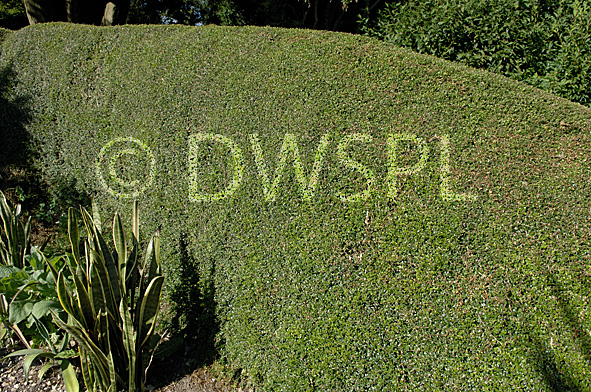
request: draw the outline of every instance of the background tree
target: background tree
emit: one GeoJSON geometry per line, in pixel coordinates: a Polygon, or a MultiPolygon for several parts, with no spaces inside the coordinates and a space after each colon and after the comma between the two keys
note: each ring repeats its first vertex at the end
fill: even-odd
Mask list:
{"type": "Polygon", "coordinates": [[[223,24],[267,25],[282,27],[291,27],[349,32],[354,33],[358,30],[358,21],[360,17],[371,18],[384,4],[384,0],[270,0],[210,0],[208,4],[208,8],[204,10],[205,22],[223,24]]]}
{"type": "Polygon", "coordinates": [[[16,30],[28,25],[27,17],[25,11],[23,0],[3,0],[0,3],[0,27],[16,30]]]}
{"type": "Polygon", "coordinates": [[[384,4],[384,0],[150,0],[146,1],[132,0],[128,23],[175,23],[191,25],[202,24],[235,25],[250,25],[317,29],[350,32],[357,32],[358,20],[362,18],[372,18],[384,4]]]}
{"type": "Polygon", "coordinates": [[[360,20],[373,20],[384,5],[384,0],[110,0],[3,0],[4,4],[0,5],[0,27],[18,29],[27,25],[27,16],[30,24],[58,21],[99,25],[130,24],[179,24],[192,25],[207,24],[230,25],[250,25],[318,29],[357,33],[360,20]]]}
{"type": "Polygon", "coordinates": [[[591,0],[498,0],[493,2],[482,0],[408,0],[388,3],[377,15],[360,20],[362,32],[385,40],[398,46],[407,47],[417,52],[432,55],[501,74],[551,92],[568,99],[587,105],[591,104],[591,0]]]}

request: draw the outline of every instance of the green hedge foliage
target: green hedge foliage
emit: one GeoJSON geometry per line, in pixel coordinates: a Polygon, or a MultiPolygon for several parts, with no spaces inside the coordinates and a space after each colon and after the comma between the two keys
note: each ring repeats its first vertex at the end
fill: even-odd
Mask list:
{"type": "Polygon", "coordinates": [[[587,0],[502,0],[498,1],[478,0],[461,1],[426,0],[422,1],[399,1],[388,3],[375,19],[360,21],[362,31],[369,35],[379,37],[396,45],[411,48],[420,53],[431,54],[474,67],[490,70],[541,88],[571,100],[588,105],[591,101],[591,3],[587,0]]]}
{"type": "Polygon", "coordinates": [[[6,37],[7,36],[11,33],[12,33],[12,31],[7,29],[1,28],[0,29],[0,42],[2,42],[6,37]]]}
{"type": "Polygon", "coordinates": [[[139,198],[142,224],[150,232],[162,223],[163,262],[169,299],[192,284],[213,284],[223,357],[266,391],[469,390],[589,390],[591,360],[590,177],[591,110],[507,78],[395,47],[372,38],[327,32],[246,27],[127,26],[108,28],[61,24],[31,26],[7,36],[0,63],[14,74],[13,100],[26,98],[30,116],[26,128],[47,182],[54,187],[66,185],[93,194],[108,208],[129,211],[131,198],[139,198]]]}

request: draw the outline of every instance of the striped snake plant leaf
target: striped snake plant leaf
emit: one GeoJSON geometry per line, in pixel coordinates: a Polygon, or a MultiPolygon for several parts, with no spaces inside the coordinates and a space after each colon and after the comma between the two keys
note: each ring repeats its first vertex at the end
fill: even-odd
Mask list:
{"type": "Polygon", "coordinates": [[[25,261],[28,251],[31,247],[31,221],[32,217],[29,217],[23,228],[21,221],[17,222],[18,232],[18,244],[24,244],[24,247],[20,248],[19,251],[23,266],[25,265],[25,261]]]}
{"type": "Polygon", "coordinates": [[[4,194],[0,191],[0,216],[2,219],[4,231],[6,238],[0,242],[1,254],[3,260],[0,260],[0,264],[12,265],[22,269],[25,264],[25,257],[30,248],[30,227],[31,217],[24,226],[20,223],[21,207],[18,203],[13,211],[8,204],[4,194]]]}
{"type": "Polygon", "coordinates": [[[64,323],[63,321],[52,312],[54,317],[53,318],[55,323],[65,330],[76,340],[79,345],[80,354],[85,353],[88,359],[88,363],[95,367],[98,372],[93,373],[98,377],[100,377],[104,380],[109,379],[108,372],[108,365],[107,358],[100,348],[96,345],[85,330],[77,326],[64,323]]]}
{"type": "Polygon", "coordinates": [[[163,276],[156,276],[150,283],[143,298],[140,309],[140,316],[138,332],[138,340],[140,343],[140,347],[144,346],[144,345],[152,333],[155,327],[155,323],[158,313],[160,304],[160,300],[164,278],[163,276]]]}
{"type": "MultiPolygon", "coordinates": [[[[120,216],[116,213],[114,217],[113,224],[113,240],[115,245],[115,249],[117,257],[118,275],[124,277],[126,276],[125,272],[125,268],[128,257],[126,240],[123,225],[120,216]]],[[[122,291],[125,292],[125,281],[126,280],[122,279],[122,291]]]]}
{"type": "Polygon", "coordinates": [[[3,193],[0,193],[0,216],[2,220],[4,230],[6,237],[6,242],[3,242],[3,247],[5,250],[3,257],[4,257],[4,263],[7,265],[14,265],[20,268],[19,266],[14,263],[13,243],[11,239],[14,237],[13,226],[12,211],[8,204],[6,199],[3,193]]]}
{"type": "Polygon", "coordinates": [[[113,355],[112,356],[112,351],[109,351],[108,361],[109,369],[109,376],[110,374],[109,385],[107,391],[117,392],[117,380],[116,376],[117,374],[115,369],[113,355]]]}
{"type": "Polygon", "coordinates": [[[105,350],[108,354],[107,358],[109,379],[107,380],[107,384],[103,390],[117,392],[117,373],[115,365],[115,360],[113,354],[113,346],[111,342],[115,343],[115,347],[120,343],[110,332],[111,329],[108,322],[109,319],[107,314],[105,314],[106,326],[106,337],[105,341],[106,345],[105,350]]]}
{"type": "Polygon", "coordinates": [[[102,233],[102,221],[98,204],[96,203],[94,198],[92,199],[91,200],[92,220],[94,224],[94,225],[99,233],[102,233]]]}
{"type": "Polygon", "coordinates": [[[147,275],[145,269],[144,272],[148,282],[149,282],[155,277],[160,274],[160,266],[159,262],[160,258],[160,243],[159,230],[157,230],[153,236],[151,241],[152,247],[150,255],[149,260],[146,260],[147,267],[147,275]]]}
{"type": "Polygon", "coordinates": [[[81,209],[82,213],[89,235],[90,242],[94,250],[100,257],[102,263],[105,267],[108,276],[108,280],[113,283],[105,287],[109,290],[105,292],[107,295],[106,297],[110,303],[110,310],[116,313],[121,297],[121,291],[117,269],[118,269],[111,253],[100,231],[96,226],[88,213],[85,209],[81,209]]]}
{"type": "Polygon", "coordinates": [[[116,317],[118,316],[118,306],[115,305],[115,301],[113,293],[113,284],[118,286],[118,282],[112,282],[109,277],[107,272],[102,253],[94,251],[92,248],[91,251],[93,261],[91,265],[92,304],[93,303],[95,314],[98,309],[105,309],[111,316],[116,317]]]}
{"type": "MultiPolygon", "coordinates": [[[[48,267],[52,275],[52,276],[56,283],[58,278],[59,273],[58,270],[55,265],[61,260],[62,260],[64,256],[55,256],[48,260],[43,254],[39,252],[42,259],[48,267]]],[[[38,251],[34,246],[31,250],[31,252],[38,251]]]]}
{"type": "Polygon", "coordinates": [[[81,361],[81,372],[83,376],[84,382],[89,392],[93,392],[95,390],[94,386],[95,384],[94,378],[94,374],[95,374],[93,369],[91,369],[92,365],[91,364],[88,356],[86,352],[82,350],[79,350],[79,353],[81,361]]]}
{"type": "MultiPolygon", "coordinates": [[[[117,388],[125,388],[130,392],[136,392],[142,389],[145,375],[143,360],[150,348],[144,347],[153,333],[159,309],[164,278],[161,273],[160,262],[160,241],[158,232],[150,239],[144,257],[139,257],[139,225],[137,203],[134,203],[131,241],[128,245],[120,215],[116,214],[113,221],[113,232],[114,252],[110,251],[100,231],[87,211],[82,208],[81,213],[88,235],[84,243],[84,255],[75,256],[73,252],[69,259],[71,268],[76,270],[74,285],[78,295],[74,299],[61,278],[64,301],[70,299],[71,315],[66,328],[64,323],[58,324],[78,341],[81,360],[83,364],[83,373],[87,388],[103,392],[110,391],[117,392],[117,388]]],[[[69,217],[71,229],[71,244],[80,247],[79,232],[73,230],[77,217],[72,213],[69,217]]]]}
{"type": "Polygon", "coordinates": [[[66,255],[67,262],[67,266],[71,273],[71,275],[76,275],[85,287],[88,286],[88,277],[87,272],[86,265],[80,262],[80,260],[76,261],[74,256],[71,252],[66,255]]]}
{"type": "Polygon", "coordinates": [[[118,271],[119,271],[118,265],[116,264],[112,254],[103,237],[99,232],[97,237],[100,248],[99,249],[102,254],[105,268],[110,284],[109,283],[110,297],[112,295],[115,312],[117,311],[119,302],[120,302],[122,296],[119,275],[118,271]]]}
{"type": "Polygon", "coordinates": [[[105,306],[105,300],[100,278],[98,273],[96,264],[92,263],[90,267],[89,288],[89,295],[93,311],[93,315],[97,315],[100,310],[105,306]]]}
{"type": "MultiPolygon", "coordinates": [[[[127,297],[132,299],[135,298],[135,294],[138,278],[139,280],[139,266],[138,249],[139,245],[135,240],[133,247],[125,264],[125,275],[122,276],[124,282],[123,286],[125,290],[127,297]]],[[[131,301],[131,311],[133,311],[135,305],[134,301],[131,301]]]]}
{"type": "Polygon", "coordinates": [[[58,276],[57,289],[58,299],[62,306],[65,311],[71,316],[75,319],[77,319],[78,315],[74,308],[73,299],[72,293],[70,292],[69,287],[65,284],[65,280],[64,276],[61,271],[58,276]]]}
{"type": "Polygon", "coordinates": [[[108,334],[108,327],[109,329],[108,320],[108,315],[106,311],[101,310],[97,316],[97,322],[95,330],[93,331],[96,337],[96,341],[98,342],[99,346],[103,353],[107,353],[110,352],[108,334]]]}
{"type": "MultiPolygon", "coordinates": [[[[133,327],[133,323],[130,311],[122,299],[120,306],[120,312],[123,323],[122,329],[123,341],[126,352],[128,364],[128,378],[130,383],[136,378],[136,359],[137,355],[136,348],[136,333],[133,327]]],[[[130,390],[133,390],[130,385],[130,390]]]]}
{"type": "MultiPolygon", "coordinates": [[[[93,269],[96,271],[96,275],[101,289],[104,301],[104,308],[107,312],[113,316],[118,315],[118,308],[116,304],[115,300],[113,296],[113,290],[112,286],[113,284],[109,278],[106,268],[105,264],[101,262],[98,262],[93,265],[93,269]]],[[[118,284],[116,282],[113,283],[118,284]]]]}
{"type": "Polygon", "coordinates": [[[133,204],[132,213],[132,240],[135,244],[135,242],[139,242],[139,214],[138,201],[134,200],[133,204]]]}
{"type": "Polygon", "coordinates": [[[68,233],[72,254],[77,264],[79,264],[80,260],[80,235],[78,225],[78,220],[76,216],[75,210],[72,208],[68,208],[68,233]]]}
{"type": "Polygon", "coordinates": [[[82,316],[82,320],[77,320],[88,330],[93,330],[95,326],[95,320],[94,315],[93,308],[89,294],[86,288],[77,275],[73,274],[73,277],[76,289],[77,295],[77,305],[80,309],[79,312],[82,316]]]}
{"type": "MultiPolygon", "coordinates": [[[[144,262],[140,274],[138,297],[138,303],[141,304],[146,293],[147,288],[146,287],[148,283],[151,283],[152,279],[160,272],[158,255],[160,254],[159,247],[159,235],[158,230],[152,237],[148,244],[144,258],[144,262]]],[[[135,316],[136,328],[139,328],[140,312],[140,307],[137,307],[135,316]]]]}

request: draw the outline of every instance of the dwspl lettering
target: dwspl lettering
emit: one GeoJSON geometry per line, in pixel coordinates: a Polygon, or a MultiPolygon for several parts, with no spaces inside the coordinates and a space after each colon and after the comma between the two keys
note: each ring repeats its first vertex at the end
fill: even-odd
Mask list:
{"type": "MultiPolygon", "coordinates": [[[[189,179],[189,199],[193,202],[213,202],[232,196],[239,188],[243,180],[244,162],[242,150],[229,138],[220,134],[200,133],[189,137],[189,168],[191,175],[189,179]],[[204,142],[219,143],[229,150],[231,170],[233,178],[225,188],[215,193],[200,193],[198,178],[200,167],[196,162],[200,144],[204,142]]],[[[330,142],[328,133],[323,136],[318,145],[309,179],[306,176],[295,135],[286,133],[282,145],[277,157],[277,164],[272,180],[258,135],[256,133],[249,136],[250,146],[254,159],[264,199],[269,202],[275,201],[279,187],[288,162],[293,162],[295,177],[304,200],[311,201],[315,195],[319,176],[324,164],[330,142]]],[[[387,140],[388,171],[386,176],[388,197],[395,200],[398,193],[398,182],[400,177],[418,173],[426,167],[430,149],[424,139],[410,133],[390,134],[387,140]],[[400,142],[409,142],[415,144],[419,152],[418,162],[411,166],[398,167],[398,146],[400,142]]],[[[354,133],[345,136],[337,145],[336,153],[339,163],[345,167],[358,172],[366,181],[365,191],[347,195],[341,192],[337,195],[343,202],[352,203],[369,199],[376,189],[374,173],[371,169],[348,156],[347,152],[353,142],[370,143],[374,140],[367,134],[354,133]]],[[[467,193],[456,193],[450,189],[450,142],[448,134],[439,138],[440,152],[439,168],[440,176],[440,197],[445,201],[472,201],[476,199],[475,195],[467,193]]]]}

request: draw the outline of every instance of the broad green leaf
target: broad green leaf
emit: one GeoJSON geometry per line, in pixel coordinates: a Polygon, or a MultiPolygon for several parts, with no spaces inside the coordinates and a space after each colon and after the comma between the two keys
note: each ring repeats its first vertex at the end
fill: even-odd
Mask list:
{"type": "Polygon", "coordinates": [[[49,363],[44,364],[40,370],[39,369],[38,376],[37,374],[38,379],[42,379],[45,374],[51,367],[55,366],[55,364],[51,362],[47,362],[49,363]]]}
{"type": "Polygon", "coordinates": [[[69,359],[78,356],[78,354],[75,350],[69,349],[70,350],[65,350],[61,351],[55,355],[55,359],[69,359]]]}
{"type": "Polygon", "coordinates": [[[9,306],[9,322],[12,324],[17,324],[24,320],[28,318],[31,313],[33,309],[34,304],[29,300],[14,300],[9,306]]]}
{"type": "Polygon", "coordinates": [[[79,385],[74,368],[70,362],[66,360],[62,360],[60,364],[61,369],[65,387],[67,392],[79,392],[79,385]]]}
{"type": "Polygon", "coordinates": [[[40,252],[36,246],[32,246],[30,250],[30,255],[28,255],[28,259],[29,263],[33,268],[38,269],[42,267],[44,259],[44,257],[41,252],[40,252]]]}
{"type": "Polygon", "coordinates": [[[41,349],[23,349],[11,353],[5,356],[3,359],[16,356],[29,355],[44,353],[46,352],[45,350],[41,349]]]}
{"type": "Polygon", "coordinates": [[[58,311],[62,310],[63,308],[59,302],[54,300],[44,300],[37,302],[33,305],[32,310],[32,314],[35,318],[39,319],[49,314],[51,309],[58,311]]]}
{"type": "Polygon", "coordinates": [[[53,359],[53,353],[47,352],[45,350],[41,350],[41,352],[36,353],[32,353],[26,356],[23,362],[23,368],[25,375],[25,379],[28,379],[28,374],[31,366],[34,361],[39,357],[46,357],[52,359],[53,359]]]}
{"type": "Polygon", "coordinates": [[[0,265],[0,279],[2,279],[11,276],[12,274],[22,270],[20,270],[17,267],[11,266],[0,265]]]}

